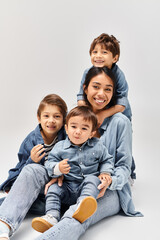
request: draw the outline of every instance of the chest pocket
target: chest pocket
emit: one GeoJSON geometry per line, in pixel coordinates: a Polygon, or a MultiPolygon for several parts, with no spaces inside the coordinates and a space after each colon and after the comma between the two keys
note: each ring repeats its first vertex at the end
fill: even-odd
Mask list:
{"type": "Polygon", "coordinates": [[[94,150],[90,151],[89,151],[85,154],[84,159],[84,165],[87,166],[92,166],[96,167],[97,166],[98,168],[99,163],[99,159],[100,155],[98,151],[94,150]]]}

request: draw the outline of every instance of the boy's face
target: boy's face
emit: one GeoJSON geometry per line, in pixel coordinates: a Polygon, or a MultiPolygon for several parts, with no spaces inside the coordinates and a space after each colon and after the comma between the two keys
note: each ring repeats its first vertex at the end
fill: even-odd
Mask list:
{"type": "Polygon", "coordinates": [[[59,130],[60,130],[63,125],[63,116],[60,110],[60,108],[55,105],[53,105],[47,104],[42,111],[40,117],[38,116],[37,115],[38,121],[41,125],[42,129],[42,133],[43,137],[50,139],[53,138],[53,141],[57,134],[59,130]]]}
{"type": "Polygon", "coordinates": [[[92,129],[92,122],[90,121],[85,121],[83,117],[84,116],[73,116],[75,117],[71,117],[68,122],[68,125],[65,125],[66,132],[71,142],[76,145],[80,146],[90,138],[92,138],[93,134],[92,129]]]}
{"type": "Polygon", "coordinates": [[[106,50],[104,46],[100,44],[96,44],[96,45],[92,52],[91,53],[91,60],[92,64],[96,67],[103,67],[105,66],[111,69],[111,68],[113,64],[113,63],[117,62],[118,58],[118,56],[117,54],[114,58],[113,55],[109,50],[106,50]]]}

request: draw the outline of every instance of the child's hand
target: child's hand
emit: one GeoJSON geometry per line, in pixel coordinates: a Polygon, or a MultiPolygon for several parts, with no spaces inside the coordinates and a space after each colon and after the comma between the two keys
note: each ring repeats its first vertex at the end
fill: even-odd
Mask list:
{"type": "Polygon", "coordinates": [[[69,164],[68,163],[68,159],[63,159],[65,160],[60,161],[59,165],[59,169],[61,173],[66,174],[68,174],[71,168],[69,164]]]}
{"type": "Polygon", "coordinates": [[[77,102],[78,106],[86,106],[86,102],[84,100],[80,100],[77,102]]]}
{"type": "Polygon", "coordinates": [[[48,182],[45,186],[44,194],[46,195],[49,187],[56,182],[57,182],[58,179],[58,186],[60,186],[60,188],[63,184],[63,180],[64,176],[63,175],[58,178],[50,179],[52,180],[48,182]]]}
{"type": "Polygon", "coordinates": [[[101,184],[99,184],[98,189],[101,190],[97,198],[99,198],[103,196],[105,192],[108,187],[112,182],[112,180],[111,176],[105,173],[100,174],[98,177],[101,181],[101,184]]]}
{"type": "Polygon", "coordinates": [[[42,144],[37,144],[39,145],[34,146],[31,151],[31,159],[35,162],[37,163],[40,162],[40,161],[45,155],[44,149],[45,150],[42,144]]]}

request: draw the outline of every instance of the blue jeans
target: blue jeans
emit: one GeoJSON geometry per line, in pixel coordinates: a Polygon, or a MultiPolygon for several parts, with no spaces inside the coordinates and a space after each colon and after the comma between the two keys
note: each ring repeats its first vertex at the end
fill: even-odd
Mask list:
{"type": "Polygon", "coordinates": [[[97,198],[99,191],[97,187],[101,182],[98,177],[91,175],[89,175],[84,179],[82,183],[73,181],[69,182],[63,182],[62,188],[57,185],[59,184],[54,184],[50,186],[46,197],[46,214],[50,214],[54,217],[59,221],[60,220],[61,202],[68,205],[72,205],[76,203],[78,204],[81,199],[87,196],[92,196],[95,198],[97,198]]]}
{"type": "Polygon", "coordinates": [[[38,164],[30,164],[26,166],[22,169],[22,170],[5,199],[2,203],[0,207],[0,219],[8,224],[11,228],[11,236],[19,226],[23,220],[27,213],[31,207],[35,210],[35,213],[42,212],[44,208],[43,201],[39,201],[35,202],[40,193],[44,188],[45,184],[49,181],[49,178],[46,170],[42,165],[38,164]],[[34,209],[34,205],[35,203],[35,207],[34,209]]]}
{"type": "Polygon", "coordinates": [[[72,239],[77,240],[83,234],[84,234],[87,229],[92,225],[96,223],[106,217],[112,216],[118,213],[121,209],[118,196],[117,191],[113,191],[107,190],[104,196],[101,198],[97,200],[98,206],[97,211],[88,219],[83,223],[82,224],[73,218],[72,217],[73,213],[74,213],[76,208],[76,204],[71,206],[67,212],[65,213],[60,222],[59,222],[51,228],[44,233],[39,236],[36,240],[53,240],[51,239],[58,240],[68,240],[72,239]]]}

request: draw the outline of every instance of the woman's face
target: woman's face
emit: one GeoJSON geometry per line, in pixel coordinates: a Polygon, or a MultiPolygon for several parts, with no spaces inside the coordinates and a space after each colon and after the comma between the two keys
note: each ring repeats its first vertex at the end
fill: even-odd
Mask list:
{"type": "Polygon", "coordinates": [[[87,89],[85,90],[84,90],[87,96],[87,98],[92,107],[93,111],[96,112],[100,110],[103,110],[109,103],[113,95],[113,91],[114,87],[112,79],[104,73],[103,73],[96,76],[91,79],[87,89]]]}

